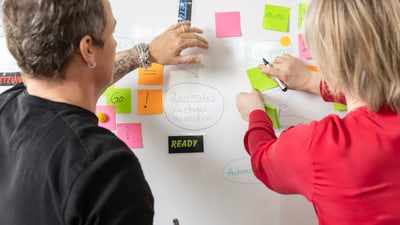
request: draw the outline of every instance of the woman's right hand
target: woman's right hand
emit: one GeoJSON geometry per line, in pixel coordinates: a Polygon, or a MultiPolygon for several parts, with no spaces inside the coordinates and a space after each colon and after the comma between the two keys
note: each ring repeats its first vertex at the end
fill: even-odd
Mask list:
{"type": "Polygon", "coordinates": [[[306,64],[299,59],[288,54],[284,54],[275,58],[274,62],[271,65],[271,67],[267,67],[263,64],[259,65],[260,70],[264,73],[271,77],[274,76],[282,81],[291,89],[304,91],[309,92],[316,94],[320,94],[320,91],[319,87],[321,78],[322,78],[320,73],[311,71],[306,65],[306,64]]]}

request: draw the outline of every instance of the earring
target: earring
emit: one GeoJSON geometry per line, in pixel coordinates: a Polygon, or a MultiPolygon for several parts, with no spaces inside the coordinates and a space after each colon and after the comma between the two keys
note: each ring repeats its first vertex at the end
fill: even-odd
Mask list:
{"type": "Polygon", "coordinates": [[[93,64],[88,64],[88,68],[90,69],[94,69],[96,66],[96,62],[91,63],[93,64]]]}

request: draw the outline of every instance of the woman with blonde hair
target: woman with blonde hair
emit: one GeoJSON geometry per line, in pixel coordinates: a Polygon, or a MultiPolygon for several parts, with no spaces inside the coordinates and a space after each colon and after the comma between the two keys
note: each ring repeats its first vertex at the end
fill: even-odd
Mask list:
{"type": "Polygon", "coordinates": [[[339,224],[343,225],[366,224],[400,224],[400,128],[400,0],[375,1],[371,0],[340,1],[336,0],[311,0],[307,14],[305,28],[306,42],[321,73],[315,74],[305,71],[303,65],[293,57],[285,55],[276,58],[271,69],[260,65],[263,72],[277,77],[285,82],[289,88],[321,94],[325,100],[346,102],[348,114],[342,118],[336,115],[329,115],[320,120],[294,126],[282,132],[278,139],[274,132],[271,121],[265,113],[262,94],[255,90],[249,93],[238,93],[237,98],[237,107],[243,119],[250,121],[244,140],[245,147],[250,155],[254,174],[270,189],[283,194],[302,194],[313,204],[320,224],[339,224]]]}

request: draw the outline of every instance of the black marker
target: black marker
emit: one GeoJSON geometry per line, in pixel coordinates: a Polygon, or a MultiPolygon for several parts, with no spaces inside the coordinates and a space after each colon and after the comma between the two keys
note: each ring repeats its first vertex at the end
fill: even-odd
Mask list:
{"type": "Polygon", "coordinates": [[[191,20],[192,6],[192,0],[179,0],[179,3],[178,22],[181,22],[191,20]]]}
{"type": "MultiPolygon", "coordinates": [[[[282,91],[286,92],[287,91],[287,87],[282,81],[277,78],[277,77],[274,76],[272,77],[279,86],[280,87],[282,91]]],[[[265,66],[270,67],[270,63],[264,58],[263,57],[263,61],[265,65],[265,66]]]]}
{"type": "Polygon", "coordinates": [[[173,218],[173,225],[179,225],[179,220],[175,218],[174,220],[173,218]]]}

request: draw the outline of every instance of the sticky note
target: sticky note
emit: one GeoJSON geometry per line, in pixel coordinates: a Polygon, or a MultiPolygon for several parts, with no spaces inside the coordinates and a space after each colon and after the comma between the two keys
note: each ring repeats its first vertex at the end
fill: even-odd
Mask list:
{"type": "Polygon", "coordinates": [[[129,88],[115,88],[114,86],[110,86],[103,94],[106,98],[106,104],[109,105],[114,105],[116,113],[130,113],[131,111],[131,89],[129,88]]]}
{"type": "Polygon", "coordinates": [[[259,91],[263,91],[268,90],[274,88],[278,86],[276,82],[272,79],[267,76],[268,75],[263,74],[259,68],[257,67],[256,67],[246,71],[252,88],[255,89],[257,89],[259,91]]]}
{"type": "Polygon", "coordinates": [[[273,127],[276,128],[280,128],[280,124],[277,113],[276,107],[268,104],[265,104],[264,107],[265,109],[267,114],[271,120],[273,124],[273,127]]]}
{"type": "Polygon", "coordinates": [[[111,130],[115,130],[116,128],[116,123],[115,106],[111,105],[106,105],[108,106],[96,106],[96,115],[98,116],[102,114],[104,115],[101,115],[106,117],[104,121],[101,121],[100,118],[99,118],[99,122],[98,125],[107,129],[111,130]]]}
{"type": "Polygon", "coordinates": [[[334,110],[339,111],[345,111],[347,110],[347,106],[343,104],[339,103],[333,103],[333,106],[334,110]]]}
{"type": "Polygon", "coordinates": [[[163,65],[155,63],[152,63],[152,65],[146,69],[142,68],[139,68],[138,71],[138,84],[141,85],[163,85],[163,65]]]}
{"type": "Polygon", "coordinates": [[[265,29],[284,32],[288,32],[289,28],[290,12],[290,8],[286,7],[279,6],[267,4],[265,5],[263,21],[262,27],[265,29]]]}
{"type": "Polygon", "coordinates": [[[306,45],[302,34],[299,34],[298,37],[299,56],[300,58],[307,59],[312,59],[312,56],[308,49],[306,45]]]}
{"type": "Polygon", "coordinates": [[[138,114],[162,114],[163,112],[162,97],[163,93],[161,89],[141,89],[139,90],[138,90],[137,111],[138,114]]]}
{"type": "Polygon", "coordinates": [[[312,71],[318,72],[319,71],[317,66],[313,65],[307,65],[307,68],[312,71]]]}
{"type": "Polygon", "coordinates": [[[117,136],[130,148],[143,148],[142,133],[142,125],[139,123],[119,123],[121,124],[117,124],[117,136]]]}
{"type": "Polygon", "coordinates": [[[216,33],[216,37],[220,38],[225,37],[235,37],[242,36],[241,27],[240,16],[240,12],[238,11],[234,11],[236,12],[219,12],[215,13],[215,21],[216,33]]]}
{"type": "Polygon", "coordinates": [[[298,27],[299,29],[302,28],[305,15],[309,5],[308,3],[300,3],[298,6],[298,27]]]}

